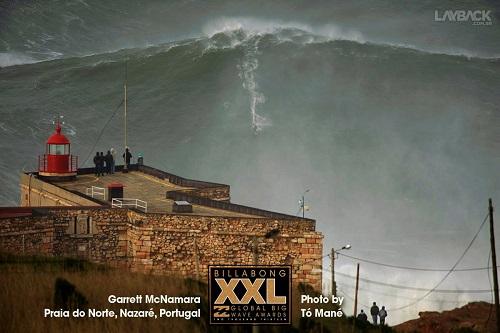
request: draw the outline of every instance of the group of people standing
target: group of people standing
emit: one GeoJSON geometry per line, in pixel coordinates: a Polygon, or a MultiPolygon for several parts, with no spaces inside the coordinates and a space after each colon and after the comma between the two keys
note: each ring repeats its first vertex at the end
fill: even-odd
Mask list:
{"type": "Polygon", "coordinates": [[[103,173],[109,174],[113,174],[115,171],[115,155],[116,155],[115,151],[112,147],[109,151],[108,149],[106,156],[103,152],[96,152],[96,156],[95,154],[93,161],[95,165],[95,175],[98,176],[102,176],[105,174],[103,173]]]}
{"type": "MultiPolygon", "coordinates": [[[[373,322],[374,326],[378,324],[378,320],[380,317],[380,324],[383,325],[385,324],[385,319],[387,316],[387,311],[383,305],[379,310],[379,308],[376,303],[377,302],[373,302],[373,304],[371,308],[370,309],[370,313],[372,317],[373,322]]],[[[367,322],[368,318],[366,314],[362,309],[361,312],[358,314],[357,319],[367,322]]]]}
{"type": "MultiPolygon", "coordinates": [[[[116,151],[112,148],[108,150],[106,155],[102,152],[96,152],[93,161],[95,165],[95,176],[104,176],[104,174],[111,174],[115,173],[116,151]]],[[[126,164],[128,169],[132,158],[132,154],[130,153],[129,148],[126,148],[125,153],[122,155],[126,164]]]]}

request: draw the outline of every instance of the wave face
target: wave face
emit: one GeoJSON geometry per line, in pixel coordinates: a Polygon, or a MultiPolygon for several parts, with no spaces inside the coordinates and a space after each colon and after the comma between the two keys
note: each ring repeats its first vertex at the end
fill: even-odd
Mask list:
{"type": "Polygon", "coordinates": [[[222,0],[204,4],[186,0],[156,1],[152,0],[140,1],[117,0],[110,2],[98,0],[49,0],[43,1],[12,0],[0,2],[0,67],[45,60],[112,52],[123,48],[144,47],[193,37],[210,36],[222,31],[244,30],[249,32],[270,33],[278,28],[299,29],[325,38],[394,45],[405,45],[409,47],[430,52],[488,58],[498,58],[500,54],[500,4],[489,0],[464,0],[459,3],[455,0],[405,2],[395,3],[389,0],[364,0],[354,3],[338,0],[302,0],[291,2],[287,0],[266,1],[222,0]],[[435,21],[435,11],[456,10],[490,10],[491,26],[475,26],[469,22],[463,23],[439,22],[435,21]]]}
{"type": "MultiPolygon", "coordinates": [[[[233,201],[293,214],[298,210],[297,201],[306,188],[312,189],[305,197],[319,228],[326,236],[325,249],[350,241],[360,257],[413,266],[429,266],[429,257],[435,267],[450,267],[457,256],[457,249],[469,241],[485,211],[485,197],[500,198],[500,110],[500,60],[435,53],[399,45],[395,39],[388,43],[375,42],[366,31],[341,28],[329,34],[313,32],[312,24],[271,24],[263,29],[253,29],[251,21],[235,25],[234,20],[204,21],[194,38],[181,38],[151,46],[139,46],[113,51],[97,45],[111,37],[103,37],[90,46],[76,28],[65,40],[46,38],[45,44],[37,46],[37,52],[59,52],[48,61],[36,57],[37,53],[23,53],[9,41],[4,53],[31,56],[23,66],[10,57],[11,66],[0,68],[0,175],[0,203],[14,206],[18,201],[18,170],[35,170],[37,155],[43,153],[45,141],[53,129],[52,120],[58,113],[65,116],[65,129],[81,162],[95,153],[93,147],[105,123],[111,118],[95,148],[100,151],[123,146],[122,112],[114,113],[121,102],[126,63],[128,67],[129,110],[129,141],[133,154],[143,153],[146,164],[186,176],[231,184],[233,201]]],[[[379,270],[366,267],[376,281],[390,277],[390,283],[423,286],[440,277],[397,274],[378,276],[379,270]]],[[[450,281],[466,290],[488,285],[487,276],[450,276],[450,281]]],[[[488,247],[485,241],[477,245],[465,259],[463,267],[477,267],[488,247]]],[[[374,295],[376,300],[394,307],[406,304],[407,299],[381,301],[383,297],[374,295]]],[[[339,270],[352,275],[352,265],[339,261],[339,270]]],[[[416,308],[412,307],[398,319],[414,317],[416,308]]],[[[98,26],[84,20],[90,32],[98,26]]],[[[423,305],[436,309],[436,303],[430,302],[423,305]]],[[[9,40],[3,28],[2,41],[9,40]]],[[[69,20],[76,26],[84,23],[69,20]]],[[[456,301],[468,301],[465,296],[456,301]]]]}

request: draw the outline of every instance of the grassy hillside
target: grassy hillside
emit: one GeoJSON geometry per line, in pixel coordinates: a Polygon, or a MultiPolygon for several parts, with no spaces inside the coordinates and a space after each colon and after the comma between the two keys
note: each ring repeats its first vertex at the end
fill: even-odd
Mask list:
{"type": "MultiPolygon", "coordinates": [[[[35,257],[23,257],[0,255],[0,331],[5,332],[183,332],[233,332],[238,333],[251,332],[251,326],[209,326],[206,321],[208,309],[206,300],[207,290],[206,284],[187,279],[172,277],[148,275],[114,269],[74,259],[35,257]],[[202,296],[201,319],[145,318],[43,318],[44,307],[56,310],[54,303],[55,280],[61,277],[75,286],[77,291],[86,298],[88,308],[109,309],[118,311],[119,307],[134,310],[148,310],[153,306],[157,311],[160,307],[174,309],[175,305],[147,304],[108,304],[108,296],[112,294],[119,296],[133,296],[139,294],[147,294],[177,296],[202,296]]],[[[293,304],[293,326],[260,326],[260,333],[271,332],[333,332],[337,333],[352,332],[352,322],[346,319],[324,319],[323,321],[299,319],[298,298],[301,292],[311,293],[302,286],[300,290],[295,290],[293,304]]],[[[360,332],[381,332],[369,325],[365,328],[356,330],[360,332]]],[[[183,309],[193,309],[195,307],[186,305],[183,309]]],[[[383,332],[391,332],[389,328],[383,328],[383,332]]]]}

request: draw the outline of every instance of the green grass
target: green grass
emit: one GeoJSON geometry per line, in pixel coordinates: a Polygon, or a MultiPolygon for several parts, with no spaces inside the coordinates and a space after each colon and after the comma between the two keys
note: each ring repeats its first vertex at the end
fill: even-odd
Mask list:
{"type": "MultiPolygon", "coordinates": [[[[171,333],[182,332],[190,333],[205,332],[227,332],[242,333],[251,332],[252,326],[225,326],[208,325],[206,319],[208,318],[207,285],[194,280],[177,277],[140,274],[90,263],[86,261],[76,259],[32,256],[17,256],[0,254],[0,331],[5,332],[134,332],[167,332],[171,333]],[[64,318],[44,318],[43,314],[44,308],[53,309],[54,287],[56,278],[63,278],[75,285],[77,290],[87,298],[89,308],[104,309],[108,308],[118,312],[120,308],[128,308],[132,310],[148,310],[151,306],[157,310],[161,307],[173,309],[174,305],[148,304],[108,304],[108,295],[132,296],[139,294],[146,294],[180,296],[202,296],[201,308],[202,318],[189,320],[166,318],[151,319],[147,318],[88,319],[64,318]]],[[[352,333],[352,319],[300,319],[299,302],[298,296],[302,293],[314,293],[311,289],[303,285],[293,292],[293,326],[261,326],[259,333],[301,332],[352,333]]],[[[360,324],[357,332],[392,332],[389,328],[375,328],[368,324],[363,329],[360,324]]]]}

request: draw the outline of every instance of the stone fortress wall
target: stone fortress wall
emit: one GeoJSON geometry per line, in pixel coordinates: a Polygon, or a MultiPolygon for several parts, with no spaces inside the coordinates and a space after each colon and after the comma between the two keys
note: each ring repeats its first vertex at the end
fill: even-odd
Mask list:
{"type": "Polygon", "coordinates": [[[175,214],[145,214],[134,210],[103,207],[41,207],[39,208],[22,208],[26,216],[13,216],[0,218],[0,251],[19,254],[32,254],[75,257],[87,259],[93,262],[107,264],[145,273],[160,274],[175,274],[207,281],[208,265],[253,265],[255,258],[260,265],[292,264],[293,283],[308,283],[317,290],[321,290],[322,244],[322,235],[314,230],[314,224],[305,221],[265,218],[257,218],[202,216],[175,214]],[[266,238],[266,234],[274,230],[280,230],[274,238],[266,238]]]}

